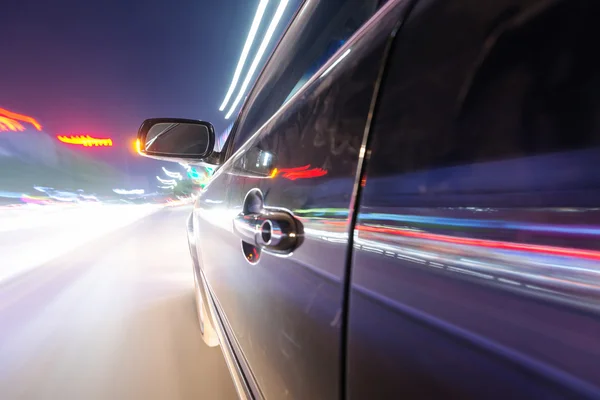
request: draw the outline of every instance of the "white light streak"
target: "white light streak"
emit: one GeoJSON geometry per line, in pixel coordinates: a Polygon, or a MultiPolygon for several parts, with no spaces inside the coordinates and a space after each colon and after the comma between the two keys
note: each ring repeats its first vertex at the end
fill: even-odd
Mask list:
{"type": "Polygon", "coordinates": [[[281,0],[260,46],[257,52],[244,81],[236,98],[225,118],[229,119],[236,109],[244,95],[260,62],[279,23],[282,17],[289,0],[281,0]]]}
{"type": "Polygon", "coordinates": [[[270,0],[261,0],[260,2],[253,21],[239,60],[230,86],[225,98],[219,110],[223,111],[227,105],[236,87],[238,82],[249,52],[254,40],[269,1],[270,0]]]}
{"type": "Polygon", "coordinates": [[[113,192],[117,193],[115,194],[126,195],[141,195],[145,193],[146,192],[142,189],[124,190],[126,189],[113,189],[113,192]]]}
{"type": "Polygon", "coordinates": [[[348,56],[348,55],[351,51],[351,49],[347,49],[341,56],[326,69],[323,73],[320,78],[323,78],[340,63],[344,58],[348,56]]]}
{"type": "Polygon", "coordinates": [[[304,5],[304,6],[299,13],[297,17],[299,19],[300,17],[305,11],[307,9],[310,2],[310,0],[307,0],[304,5]]]}
{"type": "Polygon", "coordinates": [[[173,172],[168,170],[164,167],[162,167],[162,169],[165,173],[165,174],[171,178],[176,178],[174,179],[182,180],[183,178],[181,174],[177,172],[173,172]]]}
{"type": "Polygon", "coordinates": [[[186,169],[186,171],[189,171],[193,168],[186,163],[180,162],[179,163],[180,165],[186,169]]]}
{"type": "Polygon", "coordinates": [[[173,185],[173,186],[177,184],[177,182],[173,179],[163,179],[158,176],[156,176],[157,180],[163,184],[168,185],[173,185]]]}

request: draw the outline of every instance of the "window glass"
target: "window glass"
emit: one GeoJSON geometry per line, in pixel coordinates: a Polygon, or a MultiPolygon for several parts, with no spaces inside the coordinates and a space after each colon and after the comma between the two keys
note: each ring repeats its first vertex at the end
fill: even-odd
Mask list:
{"type": "MultiPolygon", "coordinates": [[[[415,66],[402,67],[410,74],[397,74],[384,90],[391,101],[387,101],[379,119],[393,135],[379,138],[374,145],[373,157],[379,158],[370,171],[376,175],[388,175],[393,173],[419,171],[504,160],[511,160],[561,152],[565,153],[600,146],[600,60],[593,51],[600,30],[594,16],[600,9],[597,1],[565,1],[527,14],[514,12],[497,23],[476,52],[447,49],[455,52],[455,56],[445,55],[445,64],[417,62],[415,66]]],[[[400,53],[389,69],[398,71],[395,62],[404,62],[400,53]]]]}
{"type": "Polygon", "coordinates": [[[475,74],[461,108],[454,134],[458,142],[471,143],[465,152],[458,152],[448,159],[449,163],[456,164],[536,155],[546,153],[567,151],[600,145],[600,127],[598,117],[600,113],[600,72],[598,59],[586,44],[593,37],[592,32],[600,33],[597,28],[590,29],[597,23],[581,13],[585,8],[572,5],[568,7],[557,7],[531,19],[528,23],[509,30],[499,37],[493,49],[479,70],[475,74]]]}
{"type": "Polygon", "coordinates": [[[236,150],[289,99],[307,82],[310,78],[376,10],[379,2],[375,0],[334,0],[320,1],[312,0],[305,3],[290,26],[286,35],[273,54],[247,101],[247,105],[240,116],[240,121],[234,137],[234,150],[236,150]]]}

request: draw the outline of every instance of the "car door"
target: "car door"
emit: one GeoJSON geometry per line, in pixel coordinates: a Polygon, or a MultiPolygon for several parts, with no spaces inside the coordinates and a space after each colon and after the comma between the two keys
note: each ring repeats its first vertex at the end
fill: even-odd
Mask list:
{"type": "MultiPolygon", "coordinates": [[[[229,142],[233,154],[215,174],[197,201],[196,210],[199,256],[204,274],[237,358],[256,397],[270,398],[329,399],[340,397],[344,303],[349,228],[348,213],[355,189],[356,171],[375,90],[390,37],[405,8],[400,2],[390,2],[375,15],[380,1],[306,1],[259,78],[242,111],[229,142]],[[261,245],[255,241],[256,234],[266,234],[256,221],[262,218],[281,225],[287,217],[291,218],[297,241],[292,245],[279,248],[263,237],[261,245]]],[[[278,227],[270,226],[273,235],[278,227]]]]}
{"type": "Polygon", "coordinates": [[[487,3],[476,0],[419,1],[404,23],[394,43],[373,124],[354,236],[348,346],[348,389],[352,398],[497,398],[501,399],[596,398],[600,395],[600,340],[600,213],[600,64],[593,50],[600,33],[598,22],[600,3],[593,0],[546,1],[540,0],[501,0],[487,3]]]}

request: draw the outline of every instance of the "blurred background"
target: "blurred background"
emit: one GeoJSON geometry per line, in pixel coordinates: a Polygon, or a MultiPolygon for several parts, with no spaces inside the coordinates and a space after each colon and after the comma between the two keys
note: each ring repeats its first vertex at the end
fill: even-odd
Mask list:
{"type": "Polygon", "coordinates": [[[141,158],[136,149],[136,130],[145,118],[176,117],[207,120],[214,125],[218,135],[217,147],[222,148],[245,96],[301,1],[297,0],[266,1],[262,0],[182,1],[173,3],[165,0],[28,2],[9,0],[2,4],[0,75],[0,388],[1,398],[101,398],[233,398],[234,391],[219,349],[207,349],[201,342],[195,315],[192,272],[183,225],[194,200],[215,171],[209,166],[167,163],[141,158]]]}

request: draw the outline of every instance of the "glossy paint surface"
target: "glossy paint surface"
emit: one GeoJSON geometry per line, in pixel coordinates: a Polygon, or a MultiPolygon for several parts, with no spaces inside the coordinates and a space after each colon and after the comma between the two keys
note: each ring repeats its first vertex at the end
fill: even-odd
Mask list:
{"type": "MultiPolygon", "coordinates": [[[[338,398],[342,371],[340,367],[341,329],[349,227],[347,212],[353,194],[360,149],[386,44],[401,14],[401,9],[380,14],[342,48],[330,62],[319,70],[310,82],[255,134],[237,132],[250,138],[217,173],[196,204],[197,244],[200,261],[210,287],[239,348],[238,356],[249,366],[245,372],[252,375],[259,388],[258,397],[311,399],[338,398]],[[256,207],[248,201],[248,192],[260,189],[265,206],[282,209],[294,216],[304,235],[302,242],[293,253],[282,256],[253,250],[242,240],[244,227],[251,223],[251,217],[237,218],[237,230],[233,226],[237,216],[256,207]]],[[[322,2],[324,6],[331,7],[331,2],[322,2]]]]}
{"type": "Polygon", "coordinates": [[[600,314],[600,73],[590,47],[599,33],[591,16],[599,11],[597,1],[520,1],[504,0],[491,3],[475,1],[420,1],[398,34],[375,118],[355,230],[349,320],[348,372],[349,394],[356,398],[575,398],[600,396],[600,314]]]}

